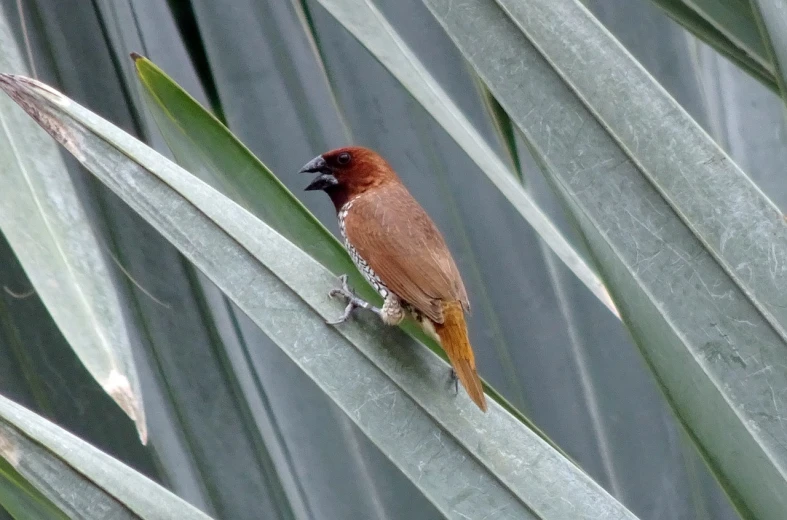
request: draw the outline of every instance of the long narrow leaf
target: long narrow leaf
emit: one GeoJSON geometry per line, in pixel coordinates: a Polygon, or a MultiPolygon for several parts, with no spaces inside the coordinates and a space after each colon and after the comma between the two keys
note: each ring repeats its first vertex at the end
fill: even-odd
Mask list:
{"type": "Polygon", "coordinates": [[[337,312],[341,306],[325,297],[335,284],[335,276],[275,231],[189,173],[105,121],[47,87],[30,79],[4,76],[2,87],[92,172],[135,209],[208,276],[314,380],[447,517],[481,518],[495,513],[514,518],[573,518],[579,513],[594,518],[634,518],[632,514],[538,436],[494,403],[487,414],[478,411],[464,394],[455,397],[445,386],[446,365],[395,328],[381,329],[377,322],[365,321],[332,328],[323,321],[337,312]]]}
{"type": "Polygon", "coordinates": [[[0,499],[22,518],[78,518],[87,520],[113,518],[209,520],[208,517],[147,478],[55,425],[0,395],[0,481],[0,499]],[[11,484],[10,478],[23,478],[25,482],[11,484]],[[25,486],[33,486],[27,491],[31,500],[24,500],[25,486]],[[24,510],[15,506],[20,503],[33,508],[24,510]],[[45,516],[32,516],[37,513],[45,516]]]}
{"type": "MultiPolygon", "coordinates": [[[[102,245],[93,231],[59,151],[46,136],[22,111],[7,99],[0,99],[0,160],[3,166],[0,172],[0,227],[17,255],[33,285],[71,346],[92,375],[135,423],[142,441],[146,443],[147,431],[141,392],[123,312],[102,245]]],[[[0,8],[0,71],[24,72],[26,67],[0,8]]]]}
{"type": "Polygon", "coordinates": [[[6,459],[0,457],[0,506],[15,518],[34,518],[42,520],[68,520],[68,516],[34,486],[27,481],[6,459]]]}
{"type": "Polygon", "coordinates": [[[782,98],[787,104],[787,4],[782,0],[750,0],[752,10],[760,30],[760,34],[767,48],[771,59],[782,98]]]}
{"type": "Polygon", "coordinates": [[[577,277],[617,316],[617,311],[601,281],[542,211],[497,155],[493,151],[478,132],[377,9],[370,0],[317,0],[385,66],[444,128],[512,204],[544,241],[577,277]]]}
{"type": "Polygon", "coordinates": [[[758,65],[773,74],[775,69],[768,54],[767,48],[759,32],[755,16],[749,0],[683,0],[683,2],[720,31],[732,42],[758,63],[758,65]]]}
{"type": "Polygon", "coordinates": [[[728,58],[771,90],[777,91],[778,87],[772,64],[758,30],[757,25],[747,0],[651,0],[671,18],[680,24],[700,40],[714,48],[718,52],[728,58]]]}
{"type": "Polygon", "coordinates": [[[526,6],[510,0],[426,0],[427,4],[521,130],[583,234],[622,311],[626,323],[675,410],[740,512],[750,518],[779,519],[787,512],[787,434],[781,418],[787,402],[787,344],[784,331],[787,324],[787,293],[774,289],[787,283],[787,227],[781,213],[668,95],[576,0],[531,0],[526,6]]]}

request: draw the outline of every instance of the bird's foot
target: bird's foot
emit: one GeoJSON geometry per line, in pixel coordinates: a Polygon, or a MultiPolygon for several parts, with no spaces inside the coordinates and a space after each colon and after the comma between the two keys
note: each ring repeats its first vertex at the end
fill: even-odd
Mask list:
{"type": "Polygon", "coordinates": [[[449,384],[453,384],[454,388],[454,391],[455,395],[458,395],[458,388],[459,380],[458,376],[456,372],[453,368],[450,369],[449,384]]]}
{"type": "Polygon", "coordinates": [[[371,310],[379,315],[381,310],[373,306],[364,300],[356,296],[354,292],[350,288],[347,283],[347,275],[345,274],[338,277],[341,282],[341,288],[333,289],[329,292],[329,297],[333,298],[337,297],[341,297],[347,300],[347,305],[342,315],[336,320],[330,321],[326,321],[327,324],[334,325],[340,324],[348,320],[353,313],[357,308],[361,308],[371,310]]]}

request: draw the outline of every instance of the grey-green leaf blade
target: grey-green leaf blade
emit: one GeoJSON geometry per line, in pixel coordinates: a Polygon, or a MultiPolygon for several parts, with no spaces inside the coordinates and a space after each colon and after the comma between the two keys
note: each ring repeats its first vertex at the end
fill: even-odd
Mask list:
{"type": "Polygon", "coordinates": [[[769,56],[767,48],[760,34],[751,4],[748,0],[683,0],[685,4],[718,30],[734,44],[742,50],[761,67],[773,75],[775,68],[769,56]]]}
{"type": "Polygon", "coordinates": [[[43,520],[67,520],[68,518],[60,509],[42,493],[26,480],[9,462],[0,457],[0,504],[13,518],[22,519],[31,517],[43,520]]]}
{"type": "Polygon", "coordinates": [[[787,294],[774,293],[771,287],[787,284],[787,271],[778,267],[779,259],[787,253],[787,226],[779,210],[700,127],[606,31],[587,11],[573,8],[574,1],[541,11],[529,9],[550,20],[560,16],[572,23],[577,40],[593,42],[588,51],[579,48],[567,49],[562,40],[544,31],[531,33],[531,23],[524,29],[525,12],[514,1],[500,0],[504,7],[526,33],[538,43],[541,51],[569,86],[579,92],[582,100],[624,152],[653,184],[667,202],[743,289],[783,338],[787,338],[787,294]],[[772,249],[777,266],[769,261],[772,249]],[[597,74],[604,62],[606,74],[597,74]],[[578,64],[567,65],[578,58],[578,64]]]}
{"type": "Polygon", "coordinates": [[[785,397],[771,389],[787,387],[785,339],[781,332],[784,310],[772,285],[786,275],[778,269],[772,271],[773,259],[781,259],[787,235],[781,214],[686,114],[575,0],[529,1],[527,8],[508,0],[478,2],[426,0],[429,7],[526,136],[537,159],[583,234],[604,278],[619,303],[628,326],[679,417],[687,427],[739,511],[760,518],[781,518],[787,507],[785,432],[779,420],[785,397]]]}
{"type": "Polygon", "coordinates": [[[774,71],[782,98],[787,104],[787,4],[780,0],[750,0],[750,7],[759,29],[759,33],[766,46],[774,71]]]}
{"type": "Polygon", "coordinates": [[[0,455],[14,470],[69,518],[99,519],[112,518],[141,518],[147,520],[178,518],[193,520],[210,520],[208,517],[147,478],[55,425],[0,395],[0,455]]]}
{"type": "MultiPolygon", "coordinates": [[[[127,325],[105,251],[90,222],[59,152],[36,126],[7,98],[0,101],[0,155],[5,166],[0,177],[0,225],[34,286],[72,347],[93,376],[135,423],[142,441],[148,438],[140,386],[133,360],[127,325]]],[[[24,72],[26,68],[2,11],[0,11],[0,70],[24,72]]]]}

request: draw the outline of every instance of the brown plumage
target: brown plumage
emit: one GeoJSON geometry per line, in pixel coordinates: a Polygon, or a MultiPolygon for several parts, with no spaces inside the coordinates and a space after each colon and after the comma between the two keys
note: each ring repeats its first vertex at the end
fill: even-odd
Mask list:
{"type": "MultiPolygon", "coordinates": [[[[358,268],[384,299],[383,309],[374,309],[387,324],[396,325],[409,314],[431,335],[437,339],[446,353],[459,379],[473,401],[485,412],[486,404],[481,382],[476,371],[474,356],[468,337],[464,313],[469,311],[469,301],[458,270],[442,236],[430,218],[402,183],[388,163],[375,152],[361,147],[349,147],[331,151],[312,160],[301,171],[322,174],[306,188],[326,190],[335,205],[346,246],[358,268]]],[[[372,308],[369,304],[356,298],[346,289],[333,292],[346,296],[350,302],[344,316],[338,321],[344,321],[355,307],[372,308]]]]}

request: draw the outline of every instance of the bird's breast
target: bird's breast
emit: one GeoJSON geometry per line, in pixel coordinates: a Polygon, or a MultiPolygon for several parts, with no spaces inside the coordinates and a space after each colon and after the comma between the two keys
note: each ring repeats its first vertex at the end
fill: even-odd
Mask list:
{"type": "Polygon", "coordinates": [[[364,277],[385,300],[391,293],[385,284],[374,271],[368,263],[358,252],[347,237],[345,220],[353,205],[355,199],[352,199],[342,206],[338,214],[338,218],[339,226],[345,246],[358,270],[361,272],[364,277]]]}

